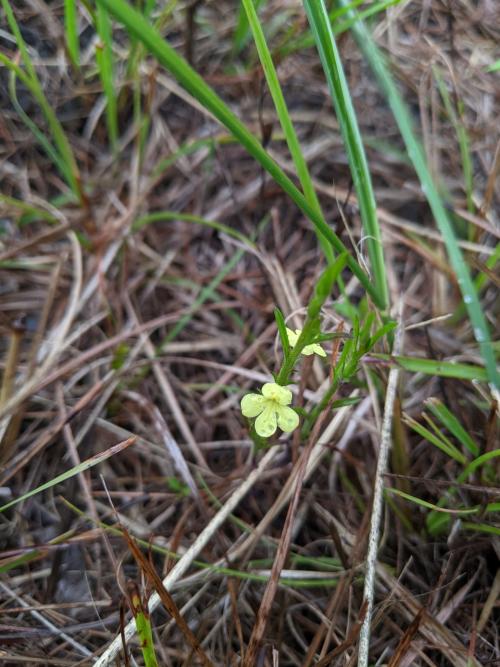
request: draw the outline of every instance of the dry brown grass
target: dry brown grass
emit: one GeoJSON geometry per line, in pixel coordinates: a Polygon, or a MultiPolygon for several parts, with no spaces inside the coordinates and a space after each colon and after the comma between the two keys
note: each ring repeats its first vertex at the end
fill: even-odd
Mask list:
{"type": "MultiPolygon", "coordinates": [[[[208,524],[214,531],[166,588],[187,625],[175,623],[162,607],[152,616],[159,664],[177,666],[199,664],[186,638],[190,632],[212,665],[233,665],[254,665],[355,665],[359,627],[364,614],[362,577],[387,367],[372,362],[360,376],[359,386],[344,386],[342,395],[359,394],[361,401],[324,420],[304,451],[297,440],[278,445],[246,487],[258,460],[237,405],[242,394],[276,370],[275,305],[298,324],[323,262],[316,238],[296,209],[237,144],[224,142],[183,156],[156,177],[152,169],[185,143],[222,133],[214,121],[151,60],[144,69],[141,88],[152,119],[143,154],[139,156],[123,39],[117,40],[119,117],[122,136],[116,158],[109,151],[99,82],[92,70],[93,48],[85,31],[82,75],[70,70],[64,51],[61,4],[27,0],[13,4],[48,98],[69,135],[89,197],[84,207],[53,200],[67,187],[12,107],[1,68],[0,172],[2,194],[36,206],[54,217],[50,223],[39,215],[23,225],[18,207],[0,201],[1,453],[0,490],[5,503],[133,434],[138,442],[94,469],[0,513],[0,664],[90,665],[118,633],[127,579],[150,593],[153,582],[137,566],[123,536],[103,529],[117,522],[151,546],[151,562],[163,577],[175,567],[172,556],[154,549],[155,545],[183,556],[208,524]],[[222,222],[251,237],[259,221],[271,214],[252,248],[219,231],[178,220],[154,223],[132,233],[131,224],[144,214],[164,210],[186,212],[222,222]],[[281,554],[285,578],[297,577],[308,586],[275,585],[260,607],[276,553],[281,554]],[[242,248],[246,251],[199,306],[196,300],[242,248]],[[325,573],[337,586],[312,586],[324,557],[337,560],[325,573]],[[159,348],[171,329],[187,312],[191,317],[176,339],[159,348]],[[233,497],[232,518],[217,524],[212,517],[233,497]],[[227,576],[224,566],[262,578],[227,576]],[[193,558],[219,568],[193,566],[193,558]]],[[[490,276],[481,300],[493,328],[498,318],[498,276],[484,268],[498,234],[499,79],[484,68],[499,56],[500,10],[495,0],[414,0],[390,9],[375,31],[379,43],[389,50],[409,104],[420,124],[430,165],[446,181],[451,208],[471,223],[462,245],[472,266],[490,276]],[[458,144],[431,75],[438,66],[454,100],[460,101],[473,155],[475,213],[467,213],[458,144]]],[[[448,532],[431,539],[424,529],[426,512],[412,503],[392,503],[385,511],[377,574],[371,655],[380,665],[500,665],[498,622],[498,535],[464,531],[454,519],[448,532]]],[[[460,307],[459,293],[424,198],[401,149],[396,127],[351,38],[342,36],[340,48],[368,150],[393,296],[403,294],[406,325],[419,325],[405,333],[405,354],[481,364],[467,318],[435,319],[460,307]]],[[[456,464],[406,427],[402,414],[419,419],[425,398],[440,397],[485,452],[497,447],[495,406],[479,384],[404,373],[395,407],[396,452],[387,483],[435,503],[457,476],[456,464]]],[[[310,50],[288,56],[278,71],[328,220],[349,245],[348,229],[358,243],[361,231],[346,158],[316,55],[310,50]]],[[[169,35],[175,46],[191,55],[194,65],[259,135],[271,140],[269,149],[281,165],[290,165],[258,66],[241,73],[229,70],[234,3],[201,2],[195,11],[202,23],[193,33],[183,7],[175,12],[169,35]]],[[[463,505],[498,501],[498,490],[479,476],[458,488],[463,505]]],[[[306,399],[314,401],[325,371],[313,365],[300,386],[306,399]]],[[[300,11],[273,1],[265,11],[268,18],[284,11],[300,27],[300,11]]],[[[44,126],[33,100],[18,86],[19,101],[28,115],[44,126]]],[[[1,50],[12,58],[16,53],[2,23],[1,50]]],[[[356,282],[346,285],[355,303],[361,296],[356,282]]],[[[135,663],[143,664],[133,640],[135,663]]]]}

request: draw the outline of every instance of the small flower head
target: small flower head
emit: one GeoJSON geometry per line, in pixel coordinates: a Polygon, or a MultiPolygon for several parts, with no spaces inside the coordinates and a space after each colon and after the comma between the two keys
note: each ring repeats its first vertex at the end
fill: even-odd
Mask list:
{"type": "MultiPolygon", "coordinates": [[[[308,356],[315,354],[322,357],[327,357],[326,353],[320,344],[316,343],[307,345],[302,349],[301,354],[308,356]]],[[[286,332],[288,337],[289,343],[292,348],[295,346],[302,331],[301,329],[296,329],[295,332],[288,328],[286,328],[286,332]]]]}
{"type": "Polygon", "coordinates": [[[292,394],[290,390],[282,386],[275,383],[267,383],[262,386],[261,394],[254,393],[245,395],[241,401],[241,409],[243,416],[251,418],[256,417],[255,424],[255,429],[258,435],[267,438],[274,434],[278,426],[283,432],[291,432],[299,425],[299,418],[296,412],[290,407],[288,407],[292,400],[292,394]]]}

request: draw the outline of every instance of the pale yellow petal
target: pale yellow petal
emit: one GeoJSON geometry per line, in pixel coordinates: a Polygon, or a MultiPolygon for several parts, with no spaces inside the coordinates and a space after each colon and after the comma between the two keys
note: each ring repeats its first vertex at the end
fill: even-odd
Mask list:
{"type": "Polygon", "coordinates": [[[276,402],[281,405],[288,405],[292,400],[292,394],[290,390],[276,383],[265,383],[262,388],[262,393],[265,398],[276,402]]]}
{"type": "Polygon", "coordinates": [[[295,411],[291,408],[286,406],[281,406],[278,411],[278,425],[282,431],[289,433],[296,429],[299,423],[299,417],[295,411]]]}
{"type": "Polygon", "coordinates": [[[265,400],[263,396],[259,394],[251,393],[253,394],[246,394],[242,399],[240,404],[242,413],[246,417],[250,418],[258,416],[264,409],[265,400]]]}
{"type": "MultiPolygon", "coordinates": [[[[287,327],[286,330],[287,335],[289,343],[292,348],[295,346],[299,336],[297,334],[287,327]]],[[[296,331],[300,334],[300,329],[296,331]]]]}
{"type": "Polygon", "coordinates": [[[276,412],[273,406],[267,405],[255,421],[255,429],[258,435],[267,438],[274,434],[277,428],[277,421],[276,412]]]}
{"type": "Polygon", "coordinates": [[[327,355],[326,351],[324,350],[320,344],[314,344],[313,347],[314,347],[314,351],[317,355],[322,357],[326,357],[327,355]]]}
{"type": "Polygon", "coordinates": [[[326,353],[319,343],[313,344],[315,343],[308,345],[303,348],[302,353],[303,355],[308,356],[315,354],[316,354],[322,357],[327,357],[326,353]]]}

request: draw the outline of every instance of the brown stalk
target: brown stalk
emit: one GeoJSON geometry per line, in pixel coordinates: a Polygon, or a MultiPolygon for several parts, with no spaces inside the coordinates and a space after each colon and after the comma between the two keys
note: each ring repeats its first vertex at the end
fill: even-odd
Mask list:
{"type": "Polygon", "coordinates": [[[128,547],[142,572],[160,597],[165,608],[175,621],[179,629],[182,633],[194,652],[205,667],[214,667],[212,662],[203,650],[199,641],[187,624],[170,594],[164,586],[161,578],[154,567],[142,553],[135,541],[124,527],[120,526],[128,547]]]}
{"type": "Polygon", "coordinates": [[[424,608],[421,608],[402,636],[396,649],[387,666],[388,667],[396,667],[399,665],[402,658],[408,650],[419,628],[424,611],[424,608]]]}
{"type": "MultiPolygon", "coordinates": [[[[21,328],[17,327],[11,331],[9,343],[5,361],[5,368],[0,389],[0,406],[6,402],[12,394],[18,363],[23,331],[21,328]]],[[[9,459],[15,440],[19,419],[14,416],[11,420],[7,421],[7,426],[3,434],[0,429],[0,466],[9,459]]],[[[0,421],[0,427],[2,426],[0,421]]]]}

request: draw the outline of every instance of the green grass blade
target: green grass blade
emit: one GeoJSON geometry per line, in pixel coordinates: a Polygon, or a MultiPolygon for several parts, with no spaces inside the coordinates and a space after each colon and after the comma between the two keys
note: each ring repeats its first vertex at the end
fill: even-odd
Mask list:
{"type": "Polygon", "coordinates": [[[2,53],[0,51],[0,61],[23,82],[38,103],[47,122],[59,154],[66,165],[62,175],[74,193],[83,204],[84,198],[80,181],[80,175],[72,149],[64,131],[52,108],[46,98],[30,57],[27,48],[8,0],[0,0],[6,15],[9,26],[14,36],[22,57],[26,72],[2,53]]]}
{"type": "Polygon", "coordinates": [[[195,314],[206,301],[214,295],[216,289],[225,277],[237,264],[241,259],[245,251],[240,248],[232,255],[230,259],[206,287],[203,288],[193,303],[189,308],[187,313],[180,318],[175,325],[167,335],[161,342],[159,348],[160,350],[167,344],[176,338],[187,325],[195,314]]]}
{"type": "Polygon", "coordinates": [[[108,131],[111,145],[113,150],[116,150],[118,135],[117,96],[114,83],[112,44],[112,36],[111,25],[108,13],[102,5],[97,4],[96,23],[97,31],[100,38],[100,43],[96,44],[96,59],[106,101],[106,118],[108,131]]]}
{"type": "MultiPolygon", "coordinates": [[[[314,209],[272,158],[268,154],[257,139],[195,71],[191,68],[144,18],[140,13],[135,10],[123,0],[98,0],[110,13],[125,26],[129,33],[141,41],[166,69],[170,71],[185,89],[191,94],[225,126],[248,152],[261,164],[311,221],[318,234],[322,234],[340,254],[346,250],[344,244],[314,209]]],[[[377,305],[383,306],[378,292],[371,283],[369,278],[353,257],[349,255],[347,265],[377,305]]]]}
{"type": "MultiPolygon", "coordinates": [[[[196,568],[220,575],[252,582],[265,583],[269,580],[269,576],[257,574],[251,572],[225,567],[215,565],[197,560],[193,560],[192,565],[196,568]]],[[[295,588],[312,588],[326,586],[334,586],[338,584],[338,578],[328,579],[308,580],[304,581],[293,579],[280,578],[280,583],[295,588]]],[[[62,500],[68,508],[77,515],[92,523],[113,535],[124,537],[121,528],[101,522],[95,522],[93,518],[86,514],[80,509],[62,496],[62,500]]],[[[150,540],[143,540],[136,536],[133,537],[139,545],[146,549],[177,561],[182,558],[182,554],[177,553],[156,544],[150,540]]],[[[240,527],[241,522],[233,516],[233,521],[234,519],[240,527]]],[[[291,551],[291,557],[293,560],[294,555],[291,551]]],[[[247,531],[250,532],[248,527],[247,531]]]]}
{"type": "Polygon", "coordinates": [[[485,453],[479,456],[468,464],[467,466],[457,479],[458,482],[461,483],[465,482],[478,468],[484,465],[493,459],[500,457],[500,449],[496,449],[485,453]]]}
{"type": "Polygon", "coordinates": [[[481,367],[467,364],[405,356],[392,356],[387,354],[377,353],[372,357],[382,360],[396,363],[406,370],[415,373],[422,373],[426,375],[433,375],[443,377],[447,377],[465,380],[470,380],[487,381],[487,375],[485,369],[481,367]]]}
{"type": "Polygon", "coordinates": [[[454,414],[437,398],[430,398],[425,401],[425,405],[432,413],[448,430],[469,452],[475,456],[478,456],[479,452],[479,448],[472,438],[467,432],[454,414]]]}
{"type": "Polygon", "coordinates": [[[454,509],[442,507],[429,502],[394,488],[386,488],[386,491],[399,496],[416,504],[427,509],[442,513],[447,513],[453,515],[465,515],[476,514],[482,511],[488,512],[498,512],[500,509],[500,503],[491,503],[484,507],[480,505],[469,508],[454,509]]]}
{"type": "Polygon", "coordinates": [[[481,532],[494,535],[500,537],[500,528],[495,526],[491,525],[480,523],[463,522],[462,527],[463,529],[472,531],[481,532]]]}
{"type": "Polygon", "coordinates": [[[93,456],[36,488],[29,491],[18,498],[11,501],[0,507],[0,513],[11,507],[33,496],[81,473],[104,461],[134,443],[137,438],[131,437],[126,440],[119,443],[98,454],[93,456]]]}
{"type": "MultiPolygon", "coordinates": [[[[241,0],[246,13],[266,79],[287,144],[294,163],[303,192],[308,202],[316,211],[319,217],[324,217],[312,182],[307,164],[302,152],[282,91],[274,64],[254,5],[253,0],[241,0]]],[[[334,259],[331,247],[324,238],[319,237],[328,263],[332,263],[334,259]]]]}
{"type": "Polygon", "coordinates": [[[341,61],[323,0],[304,0],[304,4],[326,78],[347,152],[351,173],[358,198],[363,230],[375,287],[382,308],[387,307],[389,300],[387,281],[380,227],[378,223],[375,200],[367,161],[355,113],[341,61]]]}
{"type": "Polygon", "coordinates": [[[19,210],[22,214],[27,215],[35,216],[48,222],[51,223],[57,222],[57,217],[45,210],[34,205],[0,193],[0,202],[6,205],[19,210]]]}
{"type": "Polygon", "coordinates": [[[75,0],[64,0],[64,15],[65,23],[66,45],[71,60],[74,66],[78,69],[80,66],[80,50],[78,28],[78,18],[75,0]]]}
{"type": "Polygon", "coordinates": [[[131,230],[135,232],[152,223],[165,221],[165,222],[178,220],[197,224],[215,229],[228,235],[238,240],[251,248],[255,248],[255,243],[249,238],[243,234],[225,224],[216,221],[212,221],[192,214],[181,213],[173,211],[161,211],[145,215],[135,221],[132,225],[131,230]]]}
{"type": "Polygon", "coordinates": [[[28,74],[29,78],[37,80],[36,71],[34,67],[25,42],[18,25],[15,16],[8,0],[1,0],[4,11],[11,31],[15,38],[16,43],[21,55],[21,59],[28,74]]]}
{"type": "Polygon", "coordinates": [[[64,177],[66,173],[66,165],[63,159],[43,132],[23,109],[19,103],[17,96],[16,85],[16,72],[11,70],[9,78],[9,94],[14,107],[19,117],[34,136],[49,158],[58,170],[60,174],[64,177]]]}
{"type": "MultiPolygon", "coordinates": [[[[459,246],[450,220],[437,188],[427,166],[422,146],[415,134],[411,117],[406,105],[401,96],[383,56],[374,42],[369,32],[362,22],[357,21],[352,24],[352,31],[360,48],[373,71],[385,95],[397,123],[408,153],[420,181],[422,188],[444,240],[451,266],[454,270],[473,329],[474,335],[480,349],[485,365],[489,382],[498,390],[500,386],[500,375],[497,370],[495,357],[487,324],[466,262],[459,246]]],[[[340,5],[346,5],[345,0],[338,0],[340,5]]]]}
{"type": "Polygon", "coordinates": [[[291,348],[286,330],[286,324],[285,319],[280,309],[276,307],[274,310],[274,314],[281,343],[283,351],[284,361],[286,362],[291,352],[291,348]]]}
{"type": "MultiPolygon", "coordinates": [[[[399,4],[403,0],[380,0],[371,4],[366,8],[359,11],[356,17],[352,17],[342,21],[336,20],[366,0],[356,0],[348,5],[334,10],[329,13],[329,18],[334,36],[338,36],[347,31],[352,25],[357,20],[368,18],[392,6],[399,4]]],[[[279,49],[280,55],[285,56],[297,51],[301,51],[305,49],[313,47],[315,44],[314,36],[309,31],[292,41],[286,41],[284,47],[279,49]]]]}
{"type": "MultiPolygon", "coordinates": [[[[233,55],[239,54],[246,45],[250,36],[248,14],[244,7],[244,0],[240,1],[240,5],[238,13],[237,23],[233,37],[233,55]]],[[[251,0],[256,12],[262,4],[263,0],[251,0]]]]}
{"type": "Polygon", "coordinates": [[[449,457],[453,459],[462,465],[465,465],[467,461],[466,457],[446,439],[431,431],[409,416],[404,416],[403,422],[422,437],[439,449],[449,457]]]}
{"type": "Polygon", "coordinates": [[[212,151],[216,146],[218,142],[215,138],[207,138],[187,142],[179,147],[179,149],[172,153],[167,157],[160,160],[151,171],[151,178],[156,179],[166,170],[172,166],[181,157],[192,154],[203,148],[207,148],[212,151]]]}
{"type": "Polygon", "coordinates": [[[473,200],[473,170],[468,133],[464,124],[463,119],[459,114],[459,109],[455,110],[450,94],[447,89],[446,85],[440,72],[436,67],[433,67],[433,74],[436,80],[440,94],[444,104],[445,109],[450,121],[454,127],[458,142],[461,156],[464,185],[467,201],[467,208],[470,213],[474,212],[475,208],[473,200]]]}

